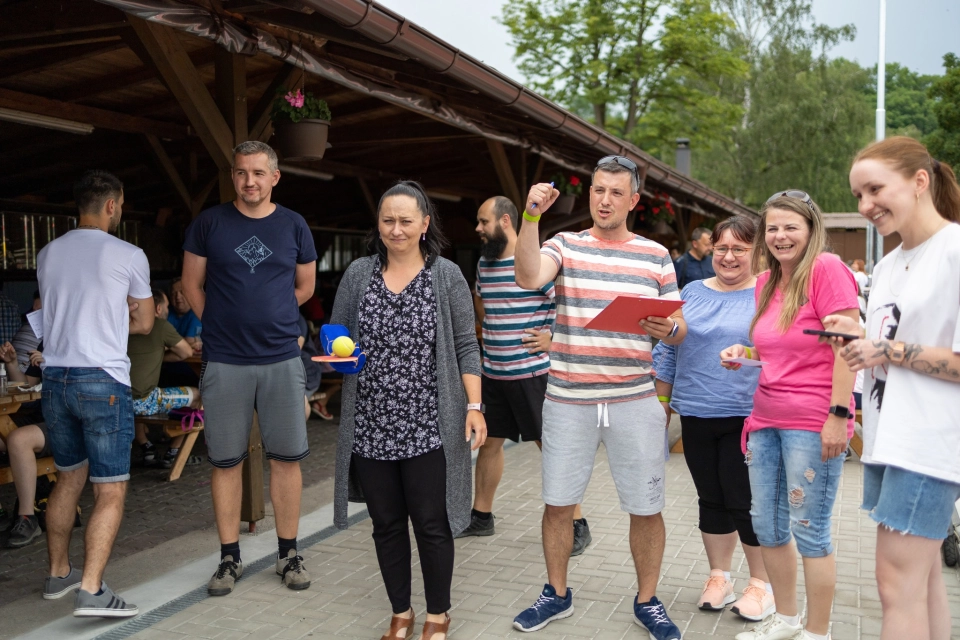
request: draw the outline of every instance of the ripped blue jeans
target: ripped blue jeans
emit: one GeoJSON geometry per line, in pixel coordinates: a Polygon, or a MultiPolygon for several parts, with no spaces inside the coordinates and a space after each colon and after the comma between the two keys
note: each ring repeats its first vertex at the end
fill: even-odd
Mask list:
{"type": "Polygon", "coordinates": [[[768,428],[749,433],[746,458],[752,494],[751,514],[754,530],[761,547],[778,547],[789,543],[792,536],[796,541],[798,550],[803,557],[824,557],[832,553],[831,525],[832,513],[846,454],[821,462],[822,445],[819,432],[768,428]]]}

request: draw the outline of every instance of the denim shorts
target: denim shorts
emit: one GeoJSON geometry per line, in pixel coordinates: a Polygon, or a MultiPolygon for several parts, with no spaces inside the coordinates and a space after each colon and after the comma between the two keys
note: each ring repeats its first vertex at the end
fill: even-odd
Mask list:
{"type": "Polygon", "coordinates": [[[956,502],[960,497],[960,485],[893,466],[863,464],[863,500],[862,507],[874,521],[887,528],[898,532],[941,541],[947,536],[956,502]]]}
{"type": "Polygon", "coordinates": [[[43,372],[42,409],[49,434],[55,464],[59,471],[73,471],[89,463],[89,480],[94,483],[117,482],[130,480],[130,450],[134,435],[134,416],[131,388],[117,381],[101,368],[76,368],[46,367],[43,372]]]}
{"type": "Polygon", "coordinates": [[[831,526],[832,513],[845,458],[845,452],[826,462],[821,462],[822,448],[820,433],[811,431],[768,428],[749,433],[746,460],[748,466],[752,499],[750,512],[758,542],[765,547],[778,547],[789,543],[792,536],[802,557],[824,557],[832,553],[831,526]]]}

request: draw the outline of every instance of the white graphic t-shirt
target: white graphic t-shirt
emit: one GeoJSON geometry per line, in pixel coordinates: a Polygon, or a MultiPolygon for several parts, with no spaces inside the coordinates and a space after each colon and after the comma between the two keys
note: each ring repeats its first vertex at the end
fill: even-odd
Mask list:
{"type": "MultiPolygon", "coordinates": [[[[937,378],[903,367],[889,365],[866,370],[863,398],[864,437],[863,462],[890,465],[960,484],[960,383],[937,378]]],[[[960,354],[960,225],[952,224],[906,254],[898,247],[874,267],[874,284],[868,306],[866,333],[868,340],[888,340],[932,347],[947,347],[960,354]]]]}

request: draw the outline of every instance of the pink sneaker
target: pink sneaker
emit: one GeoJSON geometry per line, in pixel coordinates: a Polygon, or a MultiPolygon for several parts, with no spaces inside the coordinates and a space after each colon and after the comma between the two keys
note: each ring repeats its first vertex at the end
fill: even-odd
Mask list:
{"type": "Polygon", "coordinates": [[[701,610],[717,611],[721,611],[729,604],[735,601],[735,597],[732,582],[726,579],[722,570],[711,570],[710,575],[704,586],[698,605],[701,610]]]}
{"type": "Polygon", "coordinates": [[[760,621],[776,612],[774,597],[766,589],[763,581],[755,578],[751,578],[748,585],[744,590],[741,598],[735,602],[731,609],[735,613],[744,618],[751,621],[760,621]]]}

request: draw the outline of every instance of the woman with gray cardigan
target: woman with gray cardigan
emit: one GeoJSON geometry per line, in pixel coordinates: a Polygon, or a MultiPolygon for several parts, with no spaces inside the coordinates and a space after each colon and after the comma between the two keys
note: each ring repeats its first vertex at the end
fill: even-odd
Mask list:
{"type": "Polygon", "coordinates": [[[458,266],[438,255],[446,243],[434,207],[419,183],[403,180],[385,192],[379,202],[376,229],[370,233],[369,248],[374,255],[354,261],[346,271],[338,288],[331,323],[345,325],[366,354],[366,364],[357,375],[345,375],[336,467],[335,522],[341,529],[347,527],[347,501],[366,502],[373,524],[373,536],[381,572],[394,614],[384,640],[408,639],[413,635],[414,613],[411,607],[411,552],[407,518],[413,523],[423,573],[427,610],[421,640],[442,640],[448,634],[450,598],[454,560],[454,536],[469,524],[472,492],[471,451],[483,444],[487,433],[481,403],[480,354],[476,337],[471,292],[458,266]]]}

